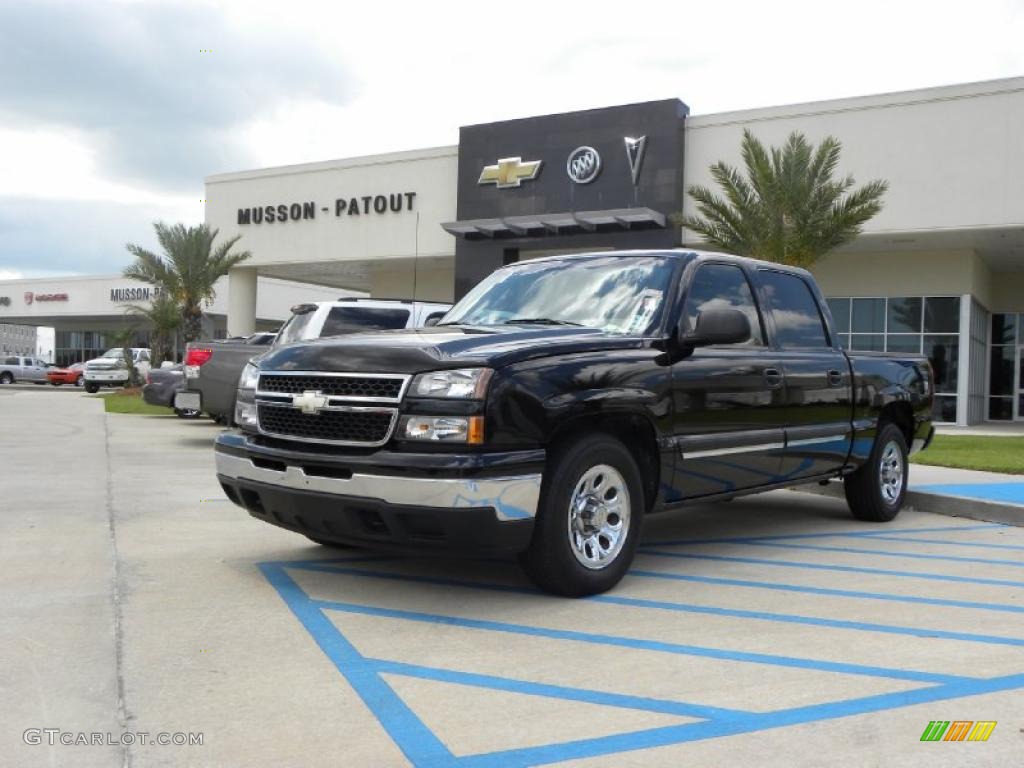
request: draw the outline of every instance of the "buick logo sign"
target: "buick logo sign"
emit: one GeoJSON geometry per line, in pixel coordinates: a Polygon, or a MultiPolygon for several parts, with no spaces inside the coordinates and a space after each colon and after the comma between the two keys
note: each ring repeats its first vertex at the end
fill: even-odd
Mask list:
{"type": "Polygon", "coordinates": [[[574,182],[580,184],[587,184],[595,180],[600,173],[602,165],[600,155],[594,148],[587,146],[580,146],[569,155],[567,162],[567,172],[570,179],[574,182]]]}

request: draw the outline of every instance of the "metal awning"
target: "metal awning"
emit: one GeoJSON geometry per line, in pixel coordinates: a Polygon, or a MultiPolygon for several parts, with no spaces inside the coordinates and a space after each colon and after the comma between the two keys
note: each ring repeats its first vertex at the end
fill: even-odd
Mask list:
{"type": "Polygon", "coordinates": [[[456,236],[472,239],[553,235],[568,231],[595,231],[600,227],[604,229],[612,228],[629,229],[635,226],[646,228],[664,228],[667,222],[663,213],[645,207],[606,210],[551,213],[488,219],[467,220],[443,223],[442,227],[448,232],[456,236]]]}

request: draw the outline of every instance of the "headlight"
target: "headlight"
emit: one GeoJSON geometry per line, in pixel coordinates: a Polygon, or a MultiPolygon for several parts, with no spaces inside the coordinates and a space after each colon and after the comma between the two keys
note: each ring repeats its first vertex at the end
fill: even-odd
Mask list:
{"type": "Polygon", "coordinates": [[[479,416],[462,417],[452,416],[408,416],[403,418],[399,433],[404,439],[440,442],[456,442],[472,444],[482,444],[484,438],[483,417],[479,416]]]}
{"type": "Polygon", "coordinates": [[[243,369],[238,382],[238,389],[247,390],[255,390],[257,386],[260,371],[258,367],[252,363],[247,363],[243,369]]]}
{"type": "Polygon", "coordinates": [[[469,368],[439,371],[420,374],[413,380],[410,392],[411,397],[438,398],[483,399],[493,371],[488,368],[469,368]]]}

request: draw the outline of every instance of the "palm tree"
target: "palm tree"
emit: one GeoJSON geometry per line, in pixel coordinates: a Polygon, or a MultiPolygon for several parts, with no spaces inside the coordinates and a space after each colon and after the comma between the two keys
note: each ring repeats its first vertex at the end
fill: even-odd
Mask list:
{"type": "Polygon", "coordinates": [[[767,148],[746,128],[741,142],[745,174],[721,161],[711,166],[711,174],[725,196],[720,197],[704,186],[694,185],[687,190],[696,201],[700,216],[678,216],[677,222],[699,234],[704,240],[721,250],[781,263],[807,267],[827,252],[856,237],[864,223],[881,211],[881,199],[889,186],[885,180],[874,180],[855,190],[851,174],[839,179],[832,178],[840,159],[841,142],[830,135],[815,149],[801,133],[791,132],[783,148],[767,148]]]}
{"type": "Polygon", "coordinates": [[[251,256],[247,251],[231,254],[231,248],[241,239],[239,234],[213,247],[219,230],[211,230],[205,223],[192,227],[181,224],[168,225],[157,221],[153,226],[164,255],[157,255],[135,244],[127,244],[127,248],[136,261],[123,270],[123,276],[152,284],[176,301],[180,309],[185,343],[194,341],[201,335],[202,305],[211,302],[215,294],[214,284],[232,268],[251,256]]]}
{"type": "Polygon", "coordinates": [[[179,305],[170,295],[159,289],[149,306],[131,304],[126,309],[127,313],[146,321],[151,328],[150,347],[153,367],[159,367],[164,360],[169,358],[173,359],[175,352],[174,336],[183,321],[179,305]]]}

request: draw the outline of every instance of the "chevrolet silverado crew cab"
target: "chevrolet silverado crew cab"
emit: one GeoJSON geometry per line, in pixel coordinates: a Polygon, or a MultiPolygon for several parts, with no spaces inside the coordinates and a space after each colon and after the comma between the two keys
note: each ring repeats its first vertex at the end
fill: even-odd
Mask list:
{"type": "Polygon", "coordinates": [[[931,441],[932,373],[925,357],[845,352],[840,346],[827,305],[808,271],[739,257],[681,250],[582,254],[543,258],[503,267],[478,284],[433,328],[355,334],[284,346],[247,365],[240,377],[235,418],[239,430],[221,433],[215,445],[218,478],[227,496],[258,519],[305,535],[318,543],[419,551],[436,548],[480,554],[517,553],[527,573],[541,587],[556,594],[582,596],[610,589],[622,578],[634,556],[644,518],[647,514],[789,486],[842,477],[851,514],[862,521],[887,522],[899,513],[907,489],[908,455],[931,441]]]}

